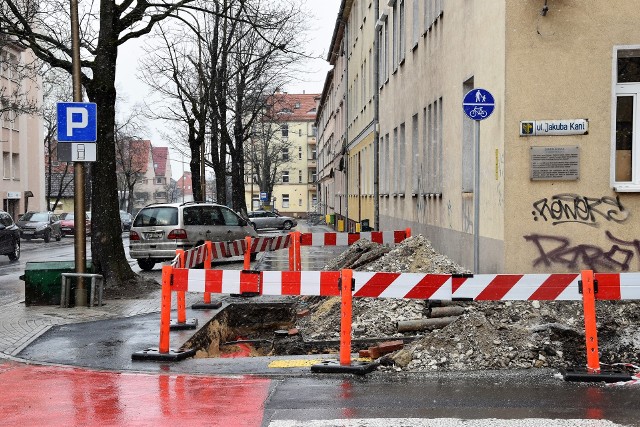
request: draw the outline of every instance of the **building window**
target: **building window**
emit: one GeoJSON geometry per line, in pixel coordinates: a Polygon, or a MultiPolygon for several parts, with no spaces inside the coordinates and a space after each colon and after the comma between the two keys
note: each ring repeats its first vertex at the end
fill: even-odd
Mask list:
{"type": "Polygon", "coordinates": [[[393,158],[390,170],[394,170],[399,173],[393,173],[393,193],[399,193],[400,183],[400,161],[400,147],[398,135],[398,128],[393,129],[393,158]]]}
{"type": "MultiPolygon", "coordinates": [[[[461,113],[463,116],[463,129],[462,152],[462,192],[473,192],[474,188],[474,171],[475,163],[474,159],[475,155],[474,138],[474,122],[466,117],[462,111],[461,113]]],[[[474,81],[472,77],[463,84],[463,93],[466,93],[470,91],[474,88],[474,81]]]]}
{"type": "Polygon", "coordinates": [[[312,125],[311,131],[311,135],[309,136],[316,137],[317,135],[317,127],[314,125],[312,125]]]}
{"type": "Polygon", "coordinates": [[[288,137],[289,125],[285,123],[286,124],[281,124],[281,136],[284,138],[288,137]]]}
{"type": "Polygon", "coordinates": [[[302,206],[302,204],[303,200],[301,199],[299,199],[299,204],[297,205],[302,206]]]}
{"type": "Polygon", "coordinates": [[[285,183],[289,183],[289,171],[283,171],[282,174],[282,182],[285,183]]]}
{"type": "Polygon", "coordinates": [[[282,208],[289,208],[289,194],[283,194],[282,197],[282,208]]]}
{"type": "Polygon", "coordinates": [[[12,157],[12,178],[15,180],[20,180],[20,163],[19,154],[13,152],[12,157]]]}
{"type": "Polygon", "coordinates": [[[298,154],[299,159],[301,160],[302,158],[302,147],[299,147],[298,154]]]}
{"type": "Polygon", "coordinates": [[[299,132],[299,137],[302,137],[302,130],[300,127],[298,134],[299,132]]]}
{"type": "Polygon", "coordinates": [[[288,147],[284,147],[283,149],[282,147],[282,159],[284,162],[288,162],[290,160],[288,147]]]}
{"type": "Polygon", "coordinates": [[[299,170],[299,183],[302,183],[303,182],[302,177],[302,170],[299,170]]]}
{"type": "Polygon", "coordinates": [[[398,41],[399,47],[399,62],[401,63],[405,60],[406,42],[406,27],[405,22],[406,18],[405,11],[405,0],[400,0],[399,9],[399,43],[398,41]]]}
{"type": "Polygon", "coordinates": [[[418,114],[415,114],[412,119],[412,143],[411,150],[412,168],[411,172],[412,178],[412,192],[416,195],[419,191],[419,186],[422,173],[418,169],[419,165],[418,162],[420,158],[419,147],[418,122],[418,114]]]}
{"type": "Polygon", "coordinates": [[[397,68],[399,60],[399,18],[398,9],[396,3],[393,6],[393,33],[392,38],[393,36],[392,45],[393,53],[392,57],[393,63],[393,67],[394,73],[397,68]]]}
{"type": "Polygon", "coordinates": [[[317,182],[316,181],[316,172],[312,172],[311,175],[310,181],[313,183],[317,182]]]}
{"type": "Polygon", "coordinates": [[[616,80],[615,93],[615,125],[613,137],[613,161],[615,166],[613,172],[613,186],[616,191],[640,191],[640,142],[638,138],[638,129],[640,125],[640,47],[638,48],[617,50],[617,55],[614,70],[616,80]]]}
{"type": "Polygon", "coordinates": [[[316,160],[317,158],[317,153],[316,148],[313,148],[311,152],[311,160],[316,160]]]}
{"type": "Polygon", "coordinates": [[[8,152],[3,152],[3,178],[6,179],[10,179],[11,177],[11,160],[10,153],[8,152]]]}
{"type": "Polygon", "coordinates": [[[156,177],[155,183],[161,185],[165,183],[165,178],[163,177],[156,177]]]}
{"type": "Polygon", "coordinates": [[[418,43],[420,35],[419,6],[419,0],[413,0],[412,23],[412,40],[415,48],[418,43]]]}

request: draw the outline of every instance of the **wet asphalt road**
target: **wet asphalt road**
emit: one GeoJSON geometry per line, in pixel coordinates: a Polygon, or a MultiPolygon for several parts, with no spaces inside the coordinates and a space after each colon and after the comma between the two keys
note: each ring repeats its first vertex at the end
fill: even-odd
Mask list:
{"type": "MultiPolygon", "coordinates": [[[[174,423],[234,426],[275,426],[304,425],[315,419],[318,426],[347,425],[415,425],[391,419],[419,418],[423,421],[453,418],[475,420],[495,418],[510,420],[537,419],[540,426],[553,425],[556,419],[580,420],[569,425],[614,425],[595,420],[607,420],[623,425],[640,425],[640,386],[606,386],[590,384],[567,383],[554,377],[555,371],[544,370],[509,372],[404,375],[375,372],[363,377],[340,374],[312,374],[308,367],[273,368],[272,362],[284,358],[190,359],[177,363],[131,362],[132,352],[158,345],[159,314],[152,314],[128,318],[54,327],[25,349],[18,357],[34,362],[44,362],[77,367],[73,369],[58,366],[48,367],[8,363],[0,365],[0,383],[3,390],[17,390],[0,404],[0,418],[12,425],[165,425],[174,423]],[[368,419],[350,424],[342,424],[350,419],[368,419]],[[30,411],[20,411],[27,405],[30,411]]],[[[318,269],[340,251],[327,248],[305,254],[303,249],[303,270],[318,269]]],[[[288,269],[286,250],[281,255],[268,256],[259,265],[260,269],[288,269]]],[[[193,311],[188,308],[187,317],[199,317],[201,325],[214,316],[217,310],[193,311]]],[[[191,335],[193,331],[171,332],[171,347],[177,347],[191,335]]],[[[247,303],[246,299],[224,296],[223,303],[247,303]]],[[[319,357],[312,355],[288,357],[297,361],[319,357]]],[[[235,269],[242,268],[240,263],[224,266],[235,269]]],[[[446,425],[459,425],[453,422],[441,421],[446,425]]]]}

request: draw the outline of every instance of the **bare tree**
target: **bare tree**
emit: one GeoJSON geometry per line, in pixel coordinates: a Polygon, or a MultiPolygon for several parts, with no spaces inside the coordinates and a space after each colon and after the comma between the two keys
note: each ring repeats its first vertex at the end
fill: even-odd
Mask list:
{"type": "Polygon", "coordinates": [[[43,106],[41,111],[44,125],[44,143],[46,162],[46,197],[48,209],[55,210],[65,192],[73,183],[73,169],[70,164],[66,162],[58,163],[57,150],[58,146],[57,137],[57,115],[56,102],[61,101],[69,101],[72,97],[71,81],[67,74],[45,66],[43,70],[43,106]]]}
{"type": "Polygon", "coordinates": [[[267,200],[271,200],[273,189],[278,180],[278,173],[282,167],[288,164],[290,160],[292,143],[286,138],[282,137],[282,126],[286,117],[281,111],[293,110],[293,106],[284,104],[286,98],[271,96],[268,100],[253,128],[250,140],[245,151],[245,162],[251,169],[251,174],[259,188],[259,192],[267,192],[267,200]]]}
{"type": "Polygon", "coordinates": [[[259,0],[202,2],[203,12],[190,15],[194,34],[185,34],[183,27],[178,32],[166,26],[158,30],[158,44],[151,44],[148,50],[157,53],[145,61],[142,71],[145,81],[163,96],[159,107],[154,109],[154,117],[183,124],[181,133],[188,144],[188,150],[195,200],[202,199],[201,157],[209,144],[210,155],[204,162],[213,168],[216,180],[215,191],[218,203],[227,204],[226,187],[231,183],[231,204],[235,210],[247,212],[244,194],[244,144],[248,140],[253,123],[263,107],[263,100],[287,79],[287,67],[301,57],[296,53],[301,35],[298,11],[295,6],[282,7],[259,0]]]}
{"type": "MultiPolygon", "coordinates": [[[[116,92],[115,84],[116,68],[119,47],[130,40],[147,35],[155,25],[170,18],[182,19],[182,12],[191,7],[197,7],[196,0],[165,0],[154,2],[143,0],[101,0],[97,2],[82,2],[80,12],[81,80],[89,99],[97,104],[99,115],[97,149],[100,154],[100,162],[95,162],[91,168],[93,224],[92,255],[94,269],[105,275],[107,286],[118,285],[137,278],[126,261],[121,235],[118,203],[114,136],[116,92]]],[[[38,58],[53,67],[72,72],[69,2],[65,0],[3,0],[0,9],[0,29],[20,48],[31,49],[38,58]]]]}
{"type": "Polygon", "coordinates": [[[143,115],[138,107],[134,107],[130,112],[123,116],[119,116],[116,120],[114,132],[115,138],[116,171],[117,175],[118,195],[119,208],[122,210],[130,210],[133,205],[135,188],[142,178],[147,167],[147,163],[149,150],[147,142],[142,140],[139,135],[145,134],[146,130],[142,123],[143,115]]]}
{"type": "MultiPolygon", "coordinates": [[[[298,53],[304,37],[304,19],[297,9],[284,9],[276,5],[267,5],[259,1],[246,1],[246,6],[250,13],[260,17],[260,22],[270,22],[269,41],[264,40],[264,34],[256,32],[241,19],[237,19],[233,32],[221,32],[221,37],[218,43],[211,45],[211,56],[218,59],[216,69],[211,69],[211,77],[215,90],[211,90],[212,112],[212,135],[220,137],[217,146],[212,143],[211,163],[215,170],[217,179],[219,174],[216,168],[231,175],[232,198],[231,203],[233,209],[239,212],[246,213],[245,189],[244,185],[245,171],[245,144],[249,139],[257,119],[260,117],[265,106],[264,101],[280,87],[291,78],[290,74],[291,66],[303,57],[298,53]],[[222,153],[228,150],[232,164],[226,166],[226,156],[222,158],[222,153]],[[216,158],[215,153],[221,154],[216,158]]],[[[219,179],[217,187],[224,185],[219,179]]]]}
{"type": "Polygon", "coordinates": [[[7,113],[13,119],[23,114],[31,115],[40,114],[39,100],[37,96],[38,76],[40,64],[28,55],[23,53],[24,49],[9,36],[1,31],[2,27],[0,24],[0,115],[7,113]]]}

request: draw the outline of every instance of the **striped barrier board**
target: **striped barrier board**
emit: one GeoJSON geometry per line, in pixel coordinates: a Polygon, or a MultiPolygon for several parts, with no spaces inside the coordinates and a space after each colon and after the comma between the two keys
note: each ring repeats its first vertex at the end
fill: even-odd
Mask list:
{"type": "MultiPolygon", "coordinates": [[[[355,283],[354,297],[394,298],[485,301],[508,300],[583,300],[578,290],[579,274],[502,274],[498,275],[482,274],[470,277],[442,274],[367,272],[352,272],[355,283]]],[[[271,271],[246,273],[241,271],[173,269],[174,280],[173,290],[195,292],[230,293],[255,292],[266,295],[340,296],[338,285],[342,273],[319,271],[285,272],[271,271]]],[[[596,274],[599,289],[596,298],[602,300],[640,299],[640,273],[620,273],[616,274],[596,274]]]]}
{"type": "Polygon", "coordinates": [[[405,230],[400,231],[372,232],[348,233],[301,233],[301,246],[348,246],[353,244],[360,239],[366,239],[375,243],[393,245],[400,243],[407,238],[407,234],[405,230]]]}

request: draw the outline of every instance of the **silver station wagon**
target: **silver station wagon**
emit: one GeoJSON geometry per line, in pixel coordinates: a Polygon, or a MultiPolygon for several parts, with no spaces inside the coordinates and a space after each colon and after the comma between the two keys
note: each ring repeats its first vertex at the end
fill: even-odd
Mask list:
{"type": "Polygon", "coordinates": [[[257,233],[249,223],[225,206],[212,203],[196,202],[185,202],[187,203],[155,204],[147,206],[139,211],[134,220],[130,232],[130,257],[136,259],[140,268],[146,271],[151,271],[156,263],[171,260],[176,256],[176,249],[186,250],[208,241],[212,242],[241,240],[248,236],[257,237],[257,233]]]}

